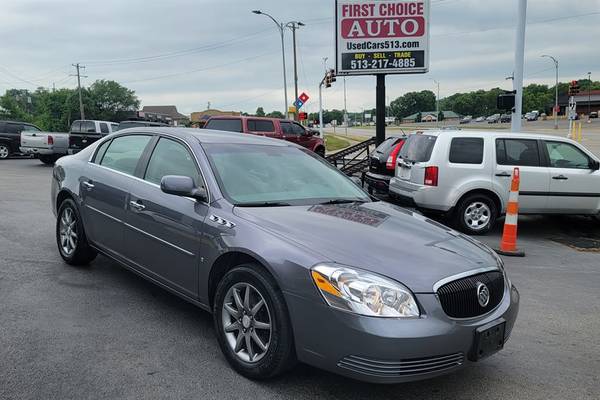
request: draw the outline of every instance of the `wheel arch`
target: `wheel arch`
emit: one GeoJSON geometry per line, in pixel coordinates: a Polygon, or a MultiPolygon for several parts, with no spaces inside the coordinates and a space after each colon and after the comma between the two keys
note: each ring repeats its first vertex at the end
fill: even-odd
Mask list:
{"type": "Polygon", "coordinates": [[[455,210],[463,199],[469,196],[477,194],[485,195],[489,197],[493,200],[495,205],[497,209],[498,215],[503,215],[503,205],[502,200],[499,195],[492,190],[481,188],[477,189],[473,189],[466,192],[461,195],[458,199],[455,204],[455,210]]]}

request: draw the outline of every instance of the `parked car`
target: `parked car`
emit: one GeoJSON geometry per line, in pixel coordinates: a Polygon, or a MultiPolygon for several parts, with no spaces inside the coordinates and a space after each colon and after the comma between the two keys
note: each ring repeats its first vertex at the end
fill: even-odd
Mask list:
{"type": "Polygon", "coordinates": [[[481,116],[477,118],[473,121],[476,122],[483,122],[487,119],[485,117],[481,116]]]}
{"type": "Polygon", "coordinates": [[[501,115],[499,114],[494,114],[485,119],[489,124],[496,123],[498,123],[500,120],[501,115]]]}
{"type": "Polygon", "coordinates": [[[118,124],[116,131],[132,128],[137,127],[169,127],[170,125],[166,123],[138,120],[130,120],[126,121],[123,121],[118,124]]]}
{"type": "Polygon", "coordinates": [[[237,116],[216,116],[209,119],[203,128],[208,129],[242,133],[246,133],[284,140],[298,144],[324,157],[325,153],[325,144],[322,138],[318,137],[318,131],[308,130],[295,121],[273,118],[255,117],[237,116]]]}
{"type": "Polygon", "coordinates": [[[510,123],[512,119],[512,118],[511,114],[502,114],[500,117],[500,123],[510,123]]]}
{"type": "Polygon", "coordinates": [[[119,124],[110,121],[88,120],[77,120],[72,123],[70,131],[69,154],[75,154],[93,143],[103,137],[117,131],[119,124]]]}
{"type": "Polygon", "coordinates": [[[597,157],[579,143],[561,137],[509,132],[474,132],[428,131],[427,134],[410,135],[400,152],[395,175],[390,182],[390,194],[403,198],[425,210],[447,214],[461,231],[471,234],[484,234],[492,228],[497,218],[505,213],[510,189],[511,176],[515,167],[520,168],[519,214],[579,214],[596,215],[600,213],[600,163],[597,157]]]}
{"type": "Polygon", "coordinates": [[[269,378],[287,371],[296,360],[356,379],[389,383],[425,379],[455,371],[502,349],[510,335],[518,312],[519,294],[507,276],[501,259],[487,246],[417,214],[388,203],[373,201],[358,185],[329,164],[294,143],[250,135],[181,128],[131,129],[104,138],[75,155],[58,159],[52,175],[52,209],[56,216],[56,242],[63,261],[73,265],[88,264],[100,252],[141,276],[213,314],[214,330],[225,358],[236,371],[249,378],[269,378]]]}
{"type": "Polygon", "coordinates": [[[532,111],[524,115],[526,116],[527,121],[537,121],[540,115],[539,111],[532,111]]]}
{"type": "Polygon", "coordinates": [[[12,155],[20,153],[21,136],[21,132],[26,131],[37,132],[41,132],[41,129],[34,125],[29,123],[14,121],[0,121],[0,159],[5,159],[12,155]]]}
{"type": "Polygon", "coordinates": [[[31,155],[46,164],[52,164],[59,158],[67,154],[69,146],[69,133],[45,132],[30,130],[21,131],[20,148],[21,153],[31,155]]]}
{"type": "Polygon", "coordinates": [[[400,150],[406,139],[406,136],[390,136],[374,150],[369,160],[369,169],[366,173],[364,179],[370,194],[373,194],[374,192],[388,194],[389,181],[393,177],[395,169],[397,157],[400,150]]]}
{"type": "Polygon", "coordinates": [[[460,119],[459,124],[467,124],[471,122],[472,120],[472,116],[468,115],[469,116],[464,116],[464,117],[460,119]]]}
{"type": "Polygon", "coordinates": [[[594,118],[598,118],[598,112],[597,112],[593,111],[595,112],[590,112],[589,117],[590,119],[594,118]]]}

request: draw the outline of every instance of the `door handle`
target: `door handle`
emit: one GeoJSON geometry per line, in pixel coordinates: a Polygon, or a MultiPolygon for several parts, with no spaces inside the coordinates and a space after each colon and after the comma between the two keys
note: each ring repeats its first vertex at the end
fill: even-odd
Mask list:
{"type": "Polygon", "coordinates": [[[93,184],[89,182],[85,181],[81,183],[83,184],[83,185],[88,191],[94,188],[95,187],[94,184],[93,184]]]}
{"type": "Polygon", "coordinates": [[[562,175],[554,176],[553,175],[552,179],[557,180],[568,180],[568,177],[565,176],[561,174],[562,175]]]}
{"type": "Polygon", "coordinates": [[[507,172],[503,172],[501,173],[496,173],[495,176],[500,177],[511,177],[511,174],[507,172]]]}
{"type": "Polygon", "coordinates": [[[134,208],[134,209],[138,211],[142,211],[146,208],[145,207],[144,205],[139,203],[136,201],[130,201],[130,206],[134,208]]]}

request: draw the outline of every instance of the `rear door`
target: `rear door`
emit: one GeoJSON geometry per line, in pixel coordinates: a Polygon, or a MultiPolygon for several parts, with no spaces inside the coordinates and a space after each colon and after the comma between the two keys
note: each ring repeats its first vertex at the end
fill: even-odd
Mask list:
{"type": "Polygon", "coordinates": [[[557,213],[597,213],[600,209],[600,172],[591,168],[592,159],[583,151],[573,144],[557,140],[545,140],[544,145],[545,154],[548,158],[548,163],[550,174],[550,186],[547,206],[548,212],[557,213]]]}
{"type": "Polygon", "coordinates": [[[83,206],[83,216],[87,234],[92,242],[112,253],[122,257],[126,248],[123,235],[123,227],[127,197],[130,188],[136,180],[135,173],[142,154],[152,139],[152,135],[125,135],[106,141],[99,146],[92,163],[88,164],[86,175],[82,176],[80,180],[80,190],[83,206]]]}
{"type": "Polygon", "coordinates": [[[549,187],[550,173],[543,160],[541,142],[535,139],[514,138],[508,137],[498,137],[495,142],[496,158],[496,163],[493,173],[492,180],[497,192],[501,193],[504,199],[504,204],[507,204],[511,183],[511,178],[515,167],[519,168],[520,174],[519,210],[524,213],[540,213],[545,212],[549,187]]]}
{"type": "Polygon", "coordinates": [[[223,131],[236,132],[242,133],[243,131],[242,121],[241,118],[222,118],[224,119],[214,118],[216,119],[211,119],[206,123],[205,129],[219,130],[223,131]]]}
{"type": "Polygon", "coordinates": [[[198,293],[198,270],[204,220],[208,212],[208,204],[189,198],[167,194],[161,191],[160,184],[162,177],[169,175],[190,176],[198,186],[205,186],[194,156],[183,141],[161,136],[153,149],[146,166],[139,174],[143,179],[131,183],[126,215],[125,234],[127,243],[126,257],[145,273],[165,283],[190,296],[196,297],[198,293]]]}
{"type": "Polygon", "coordinates": [[[275,138],[276,136],[275,126],[273,121],[269,120],[251,119],[247,119],[247,127],[248,133],[275,138]]]}

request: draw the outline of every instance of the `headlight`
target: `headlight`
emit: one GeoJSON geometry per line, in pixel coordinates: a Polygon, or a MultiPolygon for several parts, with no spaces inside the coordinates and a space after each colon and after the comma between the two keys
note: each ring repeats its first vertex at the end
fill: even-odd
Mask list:
{"type": "Polygon", "coordinates": [[[314,282],[328,304],[335,308],[368,316],[399,318],[408,317],[418,317],[420,313],[416,302],[410,290],[400,283],[373,273],[336,264],[320,264],[312,268],[311,273],[314,282]]]}

